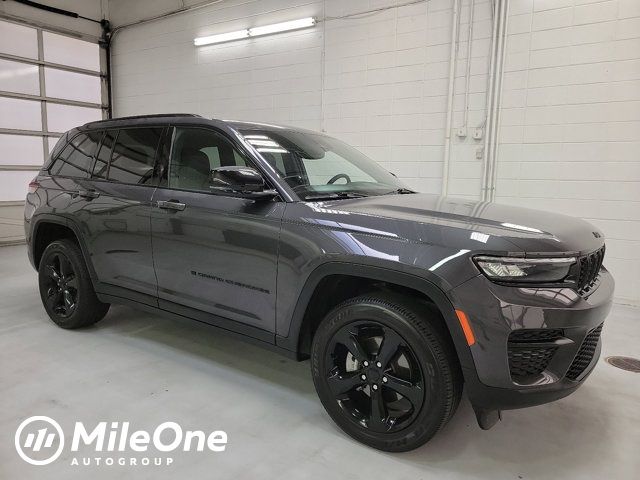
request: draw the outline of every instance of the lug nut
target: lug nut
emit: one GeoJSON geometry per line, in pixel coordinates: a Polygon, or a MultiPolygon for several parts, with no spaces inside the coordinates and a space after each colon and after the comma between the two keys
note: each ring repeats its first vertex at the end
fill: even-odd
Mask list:
{"type": "Polygon", "coordinates": [[[375,384],[372,386],[373,390],[377,390],[378,388],[379,387],[375,384]]]}
{"type": "Polygon", "coordinates": [[[383,383],[387,383],[388,381],[387,377],[383,377],[382,379],[383,383]]]}
{"type": "Polygon", "coordinates": [[[376,365],[378,368],[381,368],[382,366],[381,362],[377,362],[376,365]]]}
{"type": "Polygon", "coordinates": [[[364,366],[367,367],[369,366],[369,362],[365,360],[363,363],[364,366]]]}
{"type": "Polygon", "coordinates": [[[362,380],[366,380],[366,378],[367,378],[365,374],[362,374],[361,377],[362,380]]]}

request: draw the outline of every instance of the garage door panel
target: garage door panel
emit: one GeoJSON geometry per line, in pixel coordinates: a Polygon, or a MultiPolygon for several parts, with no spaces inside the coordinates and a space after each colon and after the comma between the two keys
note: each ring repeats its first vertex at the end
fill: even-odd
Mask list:
{"type": "Polygon", "coordinates": [[[41,103],[37,101],[0,97],[0,128],[38,131],[42,131],[41,103]]]}
{"type": "Polygon", "coordinates": [[[42,136],[0,134],[0,166],[5,166],[9,165],[18,166],[41,166],[44,162],[42,136]]]}
{"type": "Polygon", "coordinates": [[[35,95],[39,95],[40,91],[39,78],[39,70],[37,65],[33,65],[21,62],[0,59],[0,91],[35,95]]]}
{"type": "Polygon", "coordinates": [[[37,31],[33,28],[4,21],[0,21],[0,53],[4,53],[12,55],[34,59],[38,59],[38,52],[37,31]]]}
{"type": "Polygon", "coordinates": [[[49,97],[101,104],[101,82],[100,77],[56,69],[47,67],[45,70],[45,75],[46,95],[49,97]]]}
{"type": "Polygon", "coordinates": [[[28,186],[31,180],[35,177],[37,172],[31,171],[0,171],[0,177],[2,177],[2,183],[3,187],[0,191],[0,202],[7,201],[24,201],[28,190],[28,186]]]}
{"type": "Polygon", "coordinates": [[[75,127],[86,123],[102,119],[102,114],[101,109],[48,103],[47,108],[47,119],[49,131],[62,133],[75,127]]]}
{"type": "Polygon", "coordinates": [[[61,64],[94,71],[100,71],[100,65],[99,46],[96,44],[49,32],[43,32],[44,61],[61,64]]]}
{"type": "Polygon", "coordinates": [[[101,56],[100,47],[96,41],[88,41],[83,38],[50,31],[46,28],[4,19],[0,21],[0,205],[4,202],[24,201],[29,182],[40,168],[64,132],[86,123],[102,119],[103,90],[101,72],[101,56]]]}

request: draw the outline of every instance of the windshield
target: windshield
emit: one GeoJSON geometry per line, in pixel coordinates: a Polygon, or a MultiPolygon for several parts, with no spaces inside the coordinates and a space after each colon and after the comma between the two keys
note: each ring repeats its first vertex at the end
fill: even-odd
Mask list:
{"type": "Polygon", "coordinates": [[[324,198],[346,198],[360,196],[380,195],[398,192],[409,192],[398,179],[375,162],[354,148],[341,141],[321,134],[305,133],[283,129],[278,131],[270,130],[241,130],[241,134],[254,147],[288,184],[302,200],[320,200],[324,198]]]}

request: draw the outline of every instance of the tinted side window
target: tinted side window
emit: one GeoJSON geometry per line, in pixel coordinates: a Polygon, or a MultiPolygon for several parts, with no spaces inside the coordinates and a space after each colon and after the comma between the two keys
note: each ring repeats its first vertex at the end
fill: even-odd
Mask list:
{"type": "Polygon", "coordinates": [[[63,149],[50,171],[54,175],[84,178],[88,177],[91,173],[93,166],[93,157],[101,137],[101,132],[91,132],[88,134],[81,134],[77,136],[63,149]]]}
{"type": "Polygon", "coordinates": [[[113,151],[109,168],[108,178],[122,183],[143,184],[151,181],[153,173],[156,153],[162,132],[162,128],[133,128],[131,129],[123,129],[119,131],[113,151]]]}
{"type": "Polygon", "coordinates": [[[105,132],[99,152],[97,156],[93,172],[93,177],[106,179],[107,177],[108,166],[112,148],[115,141],[116,131],[111,130],[105,132]]]}
{"type": "Polygon", "coordinates": [[[244,158],[227,138],[223,135],[214,131],[200,128],[176,128],[169,168],[169,179],[168,184],[169,188],[175,188],[210,192],[210,173],[212,169],[222,166],[246,166],[248,162],[244,158]]]}

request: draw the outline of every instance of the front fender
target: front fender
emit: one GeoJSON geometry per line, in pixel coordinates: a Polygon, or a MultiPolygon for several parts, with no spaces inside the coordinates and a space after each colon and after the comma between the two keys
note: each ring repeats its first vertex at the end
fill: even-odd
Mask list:
{"type": "Polygon", "coordinates": [[[438,277],[433,275],[435,282],[407,271],[400,271],[378,266],[358,264],[342,261],[329,261],[314,269],[302,286],[291,318],[289,330],[286,336],[276,336],[276,342],[278,346],[297,353],[299,349],[299,340],[302,329],[305,312],[316,288],[323,279],[331,275],[349,275],[378,281],[382,281],[411,289],[421,293],[430,298],[442,314],[454,344],[465,378],[470,374],[475,375],[475,367],[461,327],[456,316],[454,307],[442,288],[443,281],[437,282],[438,277]]]}

